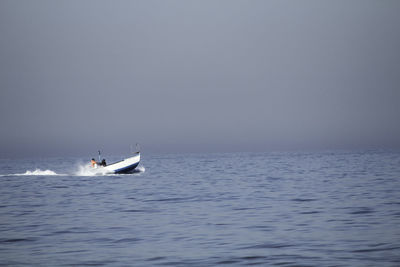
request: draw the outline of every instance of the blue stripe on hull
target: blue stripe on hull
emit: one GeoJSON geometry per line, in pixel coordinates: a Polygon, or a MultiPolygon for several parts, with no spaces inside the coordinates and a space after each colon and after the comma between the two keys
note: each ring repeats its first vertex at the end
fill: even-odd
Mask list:
{"type": "Polygon", "coordinates": [[[123,168],[115,170],[115,171],[113,172],[122,174],[125,173],[131,173],[139,164],[139,162],[134,164],[123,168]]]}

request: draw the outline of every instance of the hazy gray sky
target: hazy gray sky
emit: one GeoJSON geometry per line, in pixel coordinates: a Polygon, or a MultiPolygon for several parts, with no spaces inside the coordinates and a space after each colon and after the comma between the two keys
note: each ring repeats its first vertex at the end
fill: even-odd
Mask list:
{"type": "Polygon", "coordinates": [[[0,156],[25,155],[79,155],[96,152],[98,148],[110,153],[129,153],[129,145],[139,141],[144,151],[267,151],[271,149],[336,147],[345,148],[379,146],[400,147],[400,1],[269,1],[265,0],[239,1],[228,0],[224,1],[163,1],[28,1],[0,0],[0,156]]]}

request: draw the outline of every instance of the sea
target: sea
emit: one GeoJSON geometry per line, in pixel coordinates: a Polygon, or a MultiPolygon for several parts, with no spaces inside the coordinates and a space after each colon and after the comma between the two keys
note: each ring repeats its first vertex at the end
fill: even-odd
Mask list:
{"type": "MultiPolygon", "coordinates": [[[[142,161],[134,174],[91,176],[87,170],[90,158],[78,157],[7,159],[0,159],[0,266],[261,266],[400,266],[400,151],[371,150],[367,151],[334,151],[245,153],[147,154],[142,151],[142,161]]],[[[105,159],[110,162],[124,158],[114,156],[105,159]]]]}

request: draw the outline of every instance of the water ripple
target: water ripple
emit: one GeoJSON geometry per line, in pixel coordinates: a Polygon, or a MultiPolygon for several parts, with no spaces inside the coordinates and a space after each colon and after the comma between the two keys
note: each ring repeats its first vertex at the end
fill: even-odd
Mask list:
{"type": "Polygon", "coordinates": [[[89,176],[66,175],[76,163],[88,159],[71,159],[0,160],[0,265],[7,266],[215,266],[238,266],[249,265],[272,266],[398,266],[400,261],[400,211],[400,153],[375,151],[369,152],[299,152],[149,155],[146,159],[147,170],[139,175],[89,176]],[[58,175],[35,174],[27,175],[10,175],[10,173],[21,174],[38,168],[52,171],[58,175]]]}

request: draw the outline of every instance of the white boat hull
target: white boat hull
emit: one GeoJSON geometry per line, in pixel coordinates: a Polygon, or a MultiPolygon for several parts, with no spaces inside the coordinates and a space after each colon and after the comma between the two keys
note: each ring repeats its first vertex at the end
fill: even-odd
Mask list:
{"type": "Polygon", "coordinates": [[[113,163],[108,165],[104,167],[100,167],[100,166],[93,170],[96,172],[107,173],[132,173],[137,166],[139,165],[140,161],[140,153],[138,152],[133,156],[131,157],[118,162],[113,163]]]}

